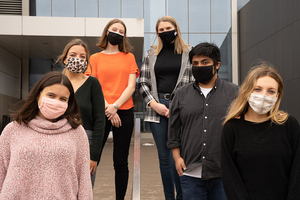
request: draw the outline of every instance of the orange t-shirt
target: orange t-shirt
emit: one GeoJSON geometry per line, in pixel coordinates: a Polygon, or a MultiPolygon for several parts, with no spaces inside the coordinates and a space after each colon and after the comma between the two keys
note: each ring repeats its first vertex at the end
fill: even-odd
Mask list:
{"type": "MultiPolygon", "coordinates": [[[[92,71],[90,65],[85,73],[87,75],[91,75],[97,78],[101,84],[104,97],[109,104],[113,104],[121,95],[127,86],[130,73],[131,74],[136,74],[136,78],[139,76],[139,72],[134,55],[132,53],[128,53],[120,52],[116,54],[107,54],[101,52],[93,54],[90,58],[90,64],[92,67],[92,71]]],[[[127,110],[135,106],[131,97],[122,105],[118,108],[122,110],[127,110]]]]}

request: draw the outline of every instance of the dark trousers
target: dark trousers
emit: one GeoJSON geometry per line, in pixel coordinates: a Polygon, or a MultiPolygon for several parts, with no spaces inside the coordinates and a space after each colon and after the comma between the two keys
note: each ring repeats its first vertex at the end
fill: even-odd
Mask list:
{"type": "Polygon", "coordinates": [[[227,200],[223,186],[221,178],[215,178],[207,180],[202,180],[201,178],[197,178],[184,175],[180,177],[181,184],[182,188],[183,198],[185,200],[200,200],[198,199],[205,200],[227,200]]]}
{"type": "Polygon", "coordinates": [[[123,200],[125,196],[127,188],[129,172],[128,167],[128,160],[129,150],[134,123],[134,119],[133,108],[128,110],[118,110],[117,112],[121,120],[122,125],[118,128],[112,126],[111,122],[106,117],[106,122],[105,133],[102,146],[103,148],[108,138],[108,136],[111,129],[113,133],[113,158],[115,174],[115,184],[116,200],[123,200]]]}

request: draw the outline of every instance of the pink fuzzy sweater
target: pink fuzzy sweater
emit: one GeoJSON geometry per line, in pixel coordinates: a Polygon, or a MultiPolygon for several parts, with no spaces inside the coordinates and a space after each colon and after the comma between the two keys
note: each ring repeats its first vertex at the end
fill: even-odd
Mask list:
{"type": "Polygon", "coordinates": [[[77,129],[73,129],[66,119],[53,123],[43,119],[38,116],[29,122],[29,126],[21,125],[16,122],[11,122],[3,131],[0,137],[0,199],[41,200],[39,199],[72,200],[78,199],[93,200],[89,166],[90,165],[89,152],[89,148],[87,136],[81,125],[77,129]]]}

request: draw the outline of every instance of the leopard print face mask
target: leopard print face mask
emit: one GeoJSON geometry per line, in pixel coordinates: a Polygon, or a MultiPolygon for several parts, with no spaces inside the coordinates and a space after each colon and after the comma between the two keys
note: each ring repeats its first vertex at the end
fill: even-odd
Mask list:
{"type": "Polygon", "coordinates": [[[66,68],[71,72],[74,73],[84,73],[86,71],[87,67],[87,61],[83,59],[71,57],[70,56],[67,60],[66,68]]]}

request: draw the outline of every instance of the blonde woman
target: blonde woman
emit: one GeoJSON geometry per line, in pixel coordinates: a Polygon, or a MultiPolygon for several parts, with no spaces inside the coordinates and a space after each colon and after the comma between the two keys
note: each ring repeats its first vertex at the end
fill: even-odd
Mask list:
{"type": "Polygon", "coordinates": [[[250,70],[240,90],[238,97],[232,104],[224,123],[221,146],[221,171],[224,189],[229,200],[242,199],[299,199],[300,193],[300,129],[297,120],[283,111],[278,111],[283,92],[283,82],[279,74],[275,69],[265,62],[261,62],[255,67],[250,70]]]}
{"type": "Polygon", "coordinates": [[[158,37],[158,42],[156,46],[152,46],[145,56],[141,69],[141,76],[139,80],[139,90],[146,103],[146,115],[144,120],[150,122],[150,125],[157,148],[159,159],[161,175],[164,189],[165,199],[177,199],[182,199],[182,195],[179,177],[175,168],[174,162],[171,151],[166,145],[168,133],[169,103],[171,97],[176,91],[180,87],[187,84],[193,80],[191,69],[191,66],[188,59],[188,54],[190,50],[189,46],[185,43],[181,36],[180,29],[175,19],[170,16],[165,16],[157,20],[156,27],[156,33],[158,37]],[[176,198],[175,198],[174,183],[176,188],[176,198]]]}

